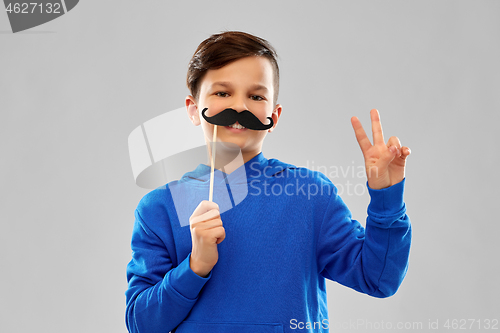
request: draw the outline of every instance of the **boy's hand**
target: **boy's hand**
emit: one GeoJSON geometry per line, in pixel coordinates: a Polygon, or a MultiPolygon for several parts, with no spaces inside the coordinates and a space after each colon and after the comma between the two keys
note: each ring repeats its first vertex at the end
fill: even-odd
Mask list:
{"type": "Polygon", "coordinates": [[[207,276],[218,261],[218,255],[217,244],[221,243],[225,237],[225,230],[222,225],[222,221],[220,217],[219,208],[216,203],[204,200],[197,207],[189,219],[190,223],[191,236],[192,240],[192,250],[190,260],[190,267],[195,273],[203,277],[207,276]]]}
{"type": "Polygon", "coordinates": [[[371,116],[373,139],[373,146],[368,138],[358,118],[352,116],[351,121],[358,142],[364,157],[369,187],[373,189],[380,189],[388,187],[398,183],[404,179],[405,175],[405,167],[406,159],[410,154],[411,150],[407,147],[401,147],[401,143],[397,137],[393,136],[389,139],[387,144],[385,144],[383,136],[379,113],[376,109],[371,109],[371,116]]]}

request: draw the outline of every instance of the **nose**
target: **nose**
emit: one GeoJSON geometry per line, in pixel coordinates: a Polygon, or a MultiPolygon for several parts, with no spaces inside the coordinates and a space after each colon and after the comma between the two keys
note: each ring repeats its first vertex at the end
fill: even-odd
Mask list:
{"type": "Polygon", "coordinates": [[[248,110],[244,96],[239,95],[235,95],[232,102],[230,107],[238,112],[241,112],[245,110],[248,110]]]}

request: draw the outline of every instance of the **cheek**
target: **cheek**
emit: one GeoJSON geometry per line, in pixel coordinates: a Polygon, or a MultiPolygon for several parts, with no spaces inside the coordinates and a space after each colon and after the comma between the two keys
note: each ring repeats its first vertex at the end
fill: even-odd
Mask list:
{"type": "Polygon", "coordinates": [[[200,115],[200,119],[201,125],[200,125],[205,135],[206,136],[210,136],[210,139],[213,132],[213,125],[212,125],[205,121],[205,119],[200,115]]]}
{"type": "Polygon", "coordinates": [[[249,112],[250,111],[263,122],[267,124],[268,122],[267,117],[271,117],[272,113],[272,110],[261,104],[256,104],[258,105],[250,105],[249,108],[249,112]]]}
{"type": "MultiPolygon", "coordinates": [[[[229,107],[230,107],[230,105],[222,99],[211,99],[213,100],[209,100],[202,106],[202,110],[204,108],[208,108],[207,113],[207,114],[211,116],[216,114],[229,107]]],[[[201,117],[201,112],[200,115],[201,117]]]]}

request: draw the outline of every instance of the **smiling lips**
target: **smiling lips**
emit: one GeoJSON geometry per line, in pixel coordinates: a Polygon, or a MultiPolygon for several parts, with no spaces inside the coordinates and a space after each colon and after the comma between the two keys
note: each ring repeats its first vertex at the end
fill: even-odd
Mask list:
{"type": "Polygon", "coordinates": [[[230,127],[234,129],[246,129],[246,128],[237,122],[233,124],[226,127],[230,127]]]}
{"type": "Polygon", "coordinates": [[[229,126],[224,126],[227,130],[233,133],[240,133],[248,130],[244,127],[237,123],[234,124],[229,126]]]}

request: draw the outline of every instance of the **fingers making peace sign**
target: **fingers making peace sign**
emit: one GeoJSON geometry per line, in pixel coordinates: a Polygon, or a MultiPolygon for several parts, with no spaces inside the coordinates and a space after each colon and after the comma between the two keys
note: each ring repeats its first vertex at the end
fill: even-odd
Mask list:
{"type": "Polygon", "coordinates": [[[380,189],[388,187],[401,182],[405,176],[405,169],[406,159],[411,153],[410,149],[405,146],[402,147],[398,138],[394,136],[390,137],[386,145],[384,141],[380,117],[378,110],[372,109],[370,113],[372,126],[373,140],[373,146],[371,143],[357,117],[352,117],[351,120],[355,135],[364,157],[368,182],[368,186],[373,189],[380,189]]]}

